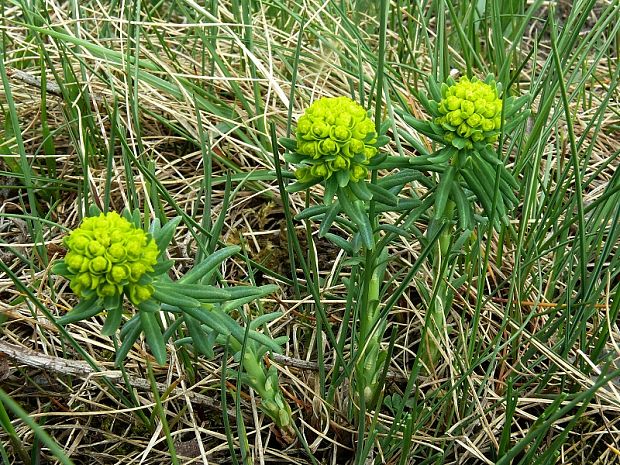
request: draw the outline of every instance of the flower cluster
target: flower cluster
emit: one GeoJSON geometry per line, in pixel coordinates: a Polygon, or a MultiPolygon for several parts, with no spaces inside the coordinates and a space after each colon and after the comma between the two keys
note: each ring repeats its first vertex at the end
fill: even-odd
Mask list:
{"type": "Polygon", "coordinates": [[[338,172],[346,173],[349,181],[357,182],[367,177],[369,160],[377,153],[376,143],[377,139],[374,125],[363,107],[347,97],[335,97],[331,98],[321,98],[315,101],[298,121],[296,132],[297,152],[302,158],[301,166],[295,171],[296,178],[301,182],[309,182],[317,179],[326,180],[338,172]]]}
{"type": "Polygon", "coordinates": [[[494,81],[485,82],[474,78],[470,79],[463,77],[456,84],[442,87],[442,98],[438,104],[438,110],[441,115],[434,120],[446,131],[444,135],[446,142],[451,143],[457,138],[464,147],[459,148],[473,149],[474,143],[492,144],[497,141],[501,124],[502,100],[499,96],[498,89],[494,81]]]}
{"type": "Polygon", "coordinates": [[[126,291],[131,301],[136,304],[148,299],[153,291],[151,284],[141,282],[141,278],[148,272],[153,271],[159,252],[156,242],[142,230],[135,227],[115,212],[111,212],[94,217],[85,218],[80,226],[64,239],[64,243],[68,250],[64,262],[70,274],[70,288],[81,298],[88,298],[96,295],[101,298],[117,296],[126,291]]]}

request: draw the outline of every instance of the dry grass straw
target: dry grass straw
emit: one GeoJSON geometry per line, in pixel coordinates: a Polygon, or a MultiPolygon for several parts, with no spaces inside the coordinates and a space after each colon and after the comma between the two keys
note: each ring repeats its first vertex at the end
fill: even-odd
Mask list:
{"type": "MultiPolygon", "coordinates": [[[[180,96],[174,96],[143,80],[134,83],[128,68],[96,55],[84,46],[71,55],[71,64],[78,73],[78,60],[87,65],[82,79],[89,93],[95,135],[80,129],[71,137],[66,116],[69,103],[62,99],[51,81],[47,87],[49,123],[53,130],[59,179],[78,185],[87,173],[90,194],[101,203],[107,179],[111,179],[111,207],[119,211],[128,204],[127,177],[130,173],[139,202],[152,211],[156,202],[151,184],[138,169],[128,171],[117,148],[110,174],[102,160],[94,159],[86,167],[80,164],[93,136],[108,151],[111,121],[110,105],[118,98],[120,123],[126,130],[127,148],[140,160],[154,162],[156,177],[180,209],[200,223],[203,212],[197,193],[204,182],[202,151],[187,140],[199,140],[196,102],[180,80],[187,80],[214,94],[229,114],[199,113],[214,156],[212,220],[220,213],[226,167],[217,160],[232,161],[243,173],[273,169],[273,160],[261,143],[260,127],[274,121],[283,136],[292,85],[287,67],[300,30],[281,31],[263,4],[252,17],[253,46],[250,51],[243,39],[244,27],[227,2],[219,2],[217,17],[192,0],[184,4],[202,13],[205,23],[185,24],[173,15],[169,21],[141,17],[140,58],[157,65],[153,74],[179,86],[180,96]],[[193,29],[217,31],[216,52],[224,67],[203,76],[199,40],[185,40],[193,29]],[[235,96],[239,91],[252,103],[255,84],[260,88],[262,112],[251,116],[235,96]],[[175,54],[172,60],[157,42],[158,33],[175,54]],[[142,114],[137,122],[131,112],[135,94],[142,114]],[[174,123],[178,131],[165,127],[157,116],[174,123]],[[239,128],[248,136],[243,140],[232,133],[239,128]]],[[[59,336],[58,329],[26,300],[16,301],[21,292],[7,274],[0,274],[0,311],[6,320],[2,327],[0,376],[3,388],[38,420],[72,458],[93,463],[156,464],[171,463],[158,421],[151,432],[137,420],[137,409],[149,418],[154,405],[144,361],[151,358],[144,345],[136,343],[125,364],[127,379],[112,366],[114,348],[109,338],[101,336],[102,319],[96,318],[66,328],[103,371],[95,374],[59,336]],[[100,380],[105,376],[137,403],[129,408],[100,380]]],[[[511,335],[519,333],[520,352],[532,347],[542,361],[533,373],[520,373],[537,380],[553,363],[560,369],[548,380],[547,393],[562,389],[568,382],[587,390],[595,380],[579,368],[580,362],[599,370],[584,352],[571,351],[566,360],[533,336],[548,318],[553,318],[552,306],[533,284],[530,296],[518,290],[517,310],[529,315],[534,307],[541,313],[520,327],[515,323],[501,327],[507,295],[494,292],[505,287],[514,270],[514,246],[504,245],[502,266],[490,263],[482,285],[485,295],[477,297],[474,286],[459,289],[442,346],[444,363],[433,378],[420,378],[415,390],[421,402],[449,395],[444,401],[455,414],[451,429],[442,430],[440,418],[431,419],[412,438],[413,443],[440,452],[446,443],[455,443],[448,463],[491,463],[486,450],[496,447],[503,425],[506,379],[522,367],[509,357],[511,335]],[[462,323],[474,317],[477,298],[483,300],[478,331],[481,347],[501,342],[490,376],[479,367],[469,372],[462,348],[467,346],[470,328],[462,323]],[[468,415],[461,417],[463,395],[473,403],[468,415]],[[462,387],[446,394],[453,381],[463,379],[462,387]]],[[[333,456],[333,463],[346,463],[356,429],[346,421],[349,392],[343,389],[328,407],[318,394],[313,316],[307,313],[309,299],[296,299],[284,284],[281,293],[264,303],[284,314],[270,326],[272,334],[290,336],[285,357],[273,357],[291,404],[296,408],[300,428],[315,456],[333,456]]],[[[169,364],[156,369],[157,385],[182,463],[231,463],[221,418],[220,390],[221,360],[192,359],[193,383],[178,352],[169,347],[169,364]]],[[[351,75],[344,77],[337,38],[352,42],[357,40],[326,7],[328,2],[305,1],[290,7],[294,11],[309,10],[293,104],[293,117],[318,96],[348,94],[351,75]]],[[[245,243],[251,258],[286,275],[288,255],[280,198],[275,180],[257,181],[237,195],[226,215],[223,242],[245,243]]],[[[14,216],[26,213],[16,190],[0,191],[0,252],[3,261],[53,315],[63,315],[76,302],[66,282],[50,274],[48,266],[33,271],[14,252],[36,259],[25,222],[14,216]]],[[[599,390],[560,455],[560,463],[574,463],[598,450],[597,464],[619,461],[620,382],[612,381],[599,390]]],[[[131,56],[130,18],[110,15],[104,4],[88,3],[78,22],[64,3],[46,2],[52,22],[66,34],[131,56]],[[106,28],[115,31],[115,40],[101,40],[106,28]]],[[[431,271],[425,266],[391,314],[390,323],[398,332],[387,390],[400,392],[414,358],[426,314],[416,288],[431,286],[431,271]]],[[[284,449],[257,406],[255,396],[243,391],[241,411],[246,419],[248,441],[256,463],[309,463],[295,448],[284,449]]],[[[32,67],[9,75],[30,161],[41,156],[32,152],[41,145],[38,70],[32,67]]],[[[343,255],[318,238],[315,245],[323,299],[333,323],[340,323],[346,296],[338,272],[343,255]]],[[[20,24],[18,7],[6,9],[3,31],[12,41],[6,66],[16,66],[18,53],[35,56],[39,53],[20,24]]],[[[536,392],[534,383],[531,396],[520,396],[513,423],[513,438],[523,437],[552,398],[536,392]]],[[[541,176],[549,192],[554,191],[554,173],[568,156],[562,126],[547,142],[541,176]]],[[[175,272],[182,273],[196,254],[195,241],[186,227],[178,230],[168,254],[177,261],[175,272]]],[[[397,260],[388,271],[398,279],[420,254],[420,243],[404,238],[390,247],[397,260]]],[[[598,136],[586,178],[619,149],[618,131],[603,130],[598,136]]],[[[79,222],[75,193],[64,192],[47,219],[69,229],[79,222]]],[[[611,294],[601,296],[597,325],[608,325],[611,340],[606,349],[620,358],[620,329],[608,318],[611,294]]],[[[614,167],[609,166],[599,171],[584,195],[586,205],[596,200],[612,177],[614,167]]],[[[49,227],[43,240],[51,261],[62,254],[63,228],[49,227]]],[[[246,264],[230,261],[221,273],[232,282],[247,280],[246,264]]],[[[620,103],[617,92],[600,125],[608,129],[619,125],[620,103]]],[[[60,66],[64,59],[56,41],[49,40],[44,48],[53,66],[60,66]]],[[[575,112],[575,131],[579,137],[596,108],[575,112]]],[[[554,258],[543,256],[536,265],[538,276],[550,276],[554,258]]],[[[26,448],[33,444],[33,433],[16,422],[17,430],[26,448]]],[[[302,194],[291,196],[293,212],[302,211],[306,200],[302,194]]],[[[526,92],[531,70],[524,69],[518,87],[526,92]]],[[[392,83],[413,103],[407,82],[392,83]]],[[[360,40],[372,45],[377,39],[359,27],[360,40]]],[[[554,424],[547,441],[570,419],[568,415],[554,424]]],[[[375,72],[367,61],[360,71],[369,78],[375,72]]],[[[599,82],[591,93],[603,97],[606,88],[599,82]]],[[[330,347],[322,363],[329,367],[334,361],[330,347]]],[[[378,421],[389,426],[393,419],[385,412],[378,421]]],[[[562,288],[566,283],[549,281],[546,286],[562,288]]],[[[177,213],[164,203],[168,218],[177,213]]],[[[372,91],[370,80],[362,85],[367,93],[372,91]]],[[[421,59],[416,66],[430,66],[421,59]]]]}

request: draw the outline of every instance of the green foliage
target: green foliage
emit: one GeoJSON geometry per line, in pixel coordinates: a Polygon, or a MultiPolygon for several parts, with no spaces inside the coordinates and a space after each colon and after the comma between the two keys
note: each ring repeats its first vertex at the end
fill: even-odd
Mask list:
{"type": "MultiPolygon", "coordinates": [[[[202,412],[170,392],[186,379],[190,392],[213,394],[214,378],[199,383],[206,357],[222,364],[220,404],[236,399],[236,427],[223,415],[232,463],[248,462],[254,450],[260,460],[405,464],[454,462],[551,463],[613,460],[613,436],[605,430],[616,403],[612,382],[619,309],[620,170],[616,170],[619,11],[617,2],[570,2],[361,0],[290,2],[285,1],[51,2],[13,0],[1,13],[0,160],[3,204],[0,231],[4,340],[19,340],[47,353],[85,360],[96,371],[109,353],[96,348],[113,344],[126,387],[102,375],[84,391],[115,411],[105,416],[117,433],[126,417],[146,426],[123,430],[148,445],[120,435],[109,441],[95,432],[96,420],[64,452],[76,456],[104,449],[119,460],[175,462],[175,449],[202,412]],[[174,278],[171,261],[162,256],[143,277],[153,289],[149,298],[135,305],[125,284],[122,294],[101,298],[95,291],[58,320],[49,312],[55,301],[61,313],[69,286],[59,286],[47,264],[65,224],[81,217],[94,202],[103,210],[143,208],[126,219],[154,240],[160,252],[182,220],[184,237],[170,251],[190,271],[174,278]],[[317,95],[348,95],[373,118],[377,153],[366,163],[363,179],[345,178],[333,152],[327,178],[295,178],[319,163],[311,156],[299,157],[295,119],[317,95]],[[249,410],[241,384],[250,385],[261,398],[257,404],[285,431],[290,417],[273,366],[267,369],[263,354],[280,351],[313,364],[317,371],[290,369],[296,379],[286,390],[301,400],[299,441],[286,450],[274,444],[281,437],[243,417],[249,410]],[[502,101],[501,127],[485,132],[466,107],[451,110],[446,97],[456,71],[473,81],[493,72],[502,101]],[[162,364],[175,343],[175,364],[147,371],[153,394],[141,396],[128,381],[145,377],[141,339],[162,364]],[[276,282],[282,287],[284,316],[254,301],[275,290],[256,283],[276,282]],[[253,247],[278,250],[277,267],[255,259],[253,247]],[[220,238],[237,234],[255,242],[246,248],[226,247],[220,238]],[[256,226],[254,208],[269,201],[277,207],[256,226]],[[269,126],[281,137],[289,165],[279,163],[277,137],[266,133],[269,126]],[[40,85],[23,83],[16,69],[40,79],[40,85]],[[293,337],[287,344],[268,335],[270,328],[293,337]],[[102,335],[90,330],[89,318],[103,319],[102,335]],[[398,334],[392,358],[385,333],[398,334]],[[236,373],[227,368],[230,354],[238,364],[236,373]],[[140,224],[142,217],[156,218],[147,229],[140,224]],[[254,285],[227,287],[227,281],[248,282],[254,285]],[[42,321],[65,324],[48,331],[42,321]],[[239,376],[236,391],[229,382],[231,373],[239,376]],[[254,231],[247,232],[238,219],[247,219],[254,231]],[[25,242],[15,234],[23,221],[25,242]],[[156,393],[172,377],[171,390],[156,393]],[[144,402],[155,404],[151,418],[144,402]]],[[[19,411],[6,395],[1,456],[6,463],[63,453],[53,440],[67,446],[62,412],[63,394],[50,393],[21,367],[4,381],[9,386],[18,372],[39,393],[34,406],[17,390],[9,392],[26,411],[19,411]],[[48,407],[59,412],[44,424],[48,407]]],[[[224,443],[217,413],[195,431],[198,443],[217,451],[224,443]]],[[[72,397],[71,411],[85,407],[81,395],[72,397]]],[[[66,264],[54,267],[61,275],[71,274],[66,264]]],[[[63,375],[62,387],[78,385],[63,375]]]]}
{"type": "Polygon", "coordinates": [[[108,313],[102,331],[103,335],[114,335],[119,328],[122,344],[116,354],[115,365],[120,366],[125,360],[131,347],[142,333],[158,365],[165,364],[167,357],[166,344],[183,322],[189,334],[189,339],[179,339],[178,344],[191,342],[196,352],[207,357],[213,357],[215,344],[226,345],[242,362],[245,372],[242,379],[262,396],[261,408],[284,430],[292,431],[292,413],[279,388],[277,374],[274,368],[267,369],[261,359],[268,351],[279,353],[287,337],[273,339],[257,331],[259,326],[279,317],[279,313],[266,314],[249,323],[246,331],[227,313],[277,290],[276,286],[221,288],[212,285],[218,265],[239,251],[239,247],[231,246],[214,252],[178,281],[172,281],[166,273],[172,264],[163,255],[181,218],[176,218],[162,227],[158,219],[152,222],[148,234],[136,226],[141,223],[139,212],[125,212],[124,218],[114,212],[103,214],[95,208],[90,212],[99,216],[85,218],[80,227],[71,232],[64,241],[69,251],[64,259],[55,264],[54,271],[72,280],[71,287],[80,299],[80,303],[57,322],[63,325],[82,321],[93,317],[105,309],[108,313]],[[138,312],[122,326],[124,292],[138,312]],[[178,318],[167,330],[163,327],[161,317],[164,311],[178,318]]]}
{"type": "Polygon", "coordinates": [[[490,74],[484,82],[476,79],[461,78],[457,83],[451,78],[440,86],[431,78],[428,83],[432,99],[419,92],[420,102],[433,118],[432,122],[421,120],[409,114],[403,114],[403,118],[413,129],[446,146],[438,148],[434,153],[424,154],[410,160],[411,167],[423,170],[440,171],[442,175],[435,191],[435,218],[441,217],[448,201],[454,203],[460,227],[464,230],[472,230],[474,226],[475,206],[467,200],[472,194],[482,207],[488,220],[499,229],[502,225],[507,225],[509,220],[508,213],[519,203],[514,191],[520,187],[502,163],[501,152],[495,153],[492,147],[502,133],[506,133],[522,124],[529,112],[520,110],[528,101],[528,95],[517,99],[511,96],[501,98],[501,87],[490,74]],[[499,188],[499,195],[495,195],[496,181],[499,188]],[[431,165],[441,166],[441,171],[431,165]]]}

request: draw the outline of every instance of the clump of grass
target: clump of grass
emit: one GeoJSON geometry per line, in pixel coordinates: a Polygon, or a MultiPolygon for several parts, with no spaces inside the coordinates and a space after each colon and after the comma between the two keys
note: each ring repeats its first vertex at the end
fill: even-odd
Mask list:
{"type": "MultiPolygon", "coordinates": [[[[84,460],[162,463],[200,461],[307,463],[611,463],[618,458],[617,425],[618,255],[618,36],[620,20],[616,3],[582,0],[556,10],[544,2],[381,2],[368,9],[363,2],[237,2],[106,3],[10,2],[2,3],[0,86],[2,179],[12,179],[0,188],[0,299],[3,351],[16,361],[5,369],[0,455],[6,460],[84,460]],[[494,75],[504,88],[532,98],[532,115],[503,140],[503,163],[519,184],[515,208],[502,228],[479,226],[451,259],[444,283],[454,297],[445,316],[445,328],[433,374],[423,371],[418,356],[434,299],[433,242],[427,211],[440,176],[423,170],[402,186],[400,196],[420,203],[413,213],[377,210],[379,241],[403,228],[387,248],[393,259],[386,265],[378,305],[385,328],[378,347],[391,353],[381,373],[385,402],[356,409],[354,392],[356,296],[349,291],[364,267],[318,238],[319,226],[292,217],[321,203],[322,187],[286,194],[273,156],[278,137],[290,137],[299,115],[317,98],[347,95],[388,122],[386,156],[410,159],[433,152],[436,142],[408,126],[402,115],[429,117],[417,98],[429,80],[445,82],[454,70],[465,76],[494,75]],[[64,327],[54,323],[77,303],[67,283],[52,274],[50,263],[62,259],[61,237],[78,225],[92,204],[104,211],[138,210],[151,221],[182,217],[168,252],[175,280],[224,245],[239,244],[245,252],[218,268],[217,283],[279,286],[282,294],[240,308],[239,322],[262,313],[264,307],[283,314],[260,329],[265,335],[289,337],[283,356],[267,356],[297,420],[296,443],[290,448],[259,409],[257,398],[230,374],[240,362],[222,349],[210,361],[186,347],[168,345],[169,365],[156,368],[142,338],[135,339],[121,368],[112,369],[119,342],[100,333],[105,322],[98,317],[64,327]],[[275,266],[264,258],[274,243],[287,250],[288,266],[275,266]]],[[[336,223],[326,232],[345,239],[353,231],[350,225],[336,223]]]]}

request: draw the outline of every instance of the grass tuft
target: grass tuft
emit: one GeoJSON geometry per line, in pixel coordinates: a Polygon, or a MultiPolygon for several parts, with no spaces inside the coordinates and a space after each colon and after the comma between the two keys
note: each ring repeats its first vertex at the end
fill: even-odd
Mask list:
{"type": "MultiPolygon", "coordinates": [[[[577,0],[570,2],[359,0],[251,0],[150,2],[3,0],[0,4],[0,370],[0,455],[7,463],[212,463],[457,464],[620,463],[620,328],[620,93],[619,89],[620,7],[617,0],[577,0]],[[518,205],[505,228],[479,227],[446,271],[454,296],[439,343],[439,362],[430,375],[418,359],[433,295],[432,249],[437,238],[427,233],[426,201],[436,179],[420,177],[402,191],[419,206],[408,216],[376,210],[386,228],[376,233],[391,255],[380,291],[381,318],[388,320],[381,346],[390,353],[377,405],[354,405],[357,394],[351,382],[360,350],[352,329],[360,309],[344,282],[360,282],[363,260],[347,260],[344,248],[319,235],[315,221],[294,219],[304,208],[321,203],[322,187],[288,194],[285,189],[291,178],[276,140],[293,135],[297,118],[317,97],[347,95],[375,112],[377,122],[390,120],[388,155],[413,157],[432,151],[434,142],[409,129],[402,112],[425,117],[417,97],[432,77],[439,82],[452,75],[485,77],[490,72],[515,96],[530,95],[530,117],[501,142],[506,165],[519,182],[518,205]],[[244,252],[216,270],[219,284],[277,284],[280,291],[232,316],[242,322],[271,311],[282,315],[260,329],[269,337],[288,336],[284,355],[268,355],[296,419],[297,438],[284,438],[257,406],[260,400],[241,383],[239,361],[224,349],[207,359],[182,346],[168,345],[168,364],[157,366],[141,338],[130,347],[125,365],[114,370],[117,337],[102,336],[103,317],[61,327],[54,323],[78,302],[65,281],[51,272],[51,265],[66,253],[61,240],[86,214],[92,204],[105,211],[139,208],[147,219],[183,217],[169,250],[175,280],[222,245],[241,245],[244,252]]],[[[335,222],[330,237],[349,238],[349,226],[335,222]]]]}

